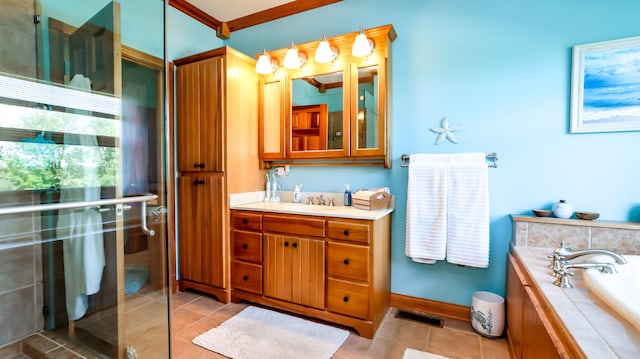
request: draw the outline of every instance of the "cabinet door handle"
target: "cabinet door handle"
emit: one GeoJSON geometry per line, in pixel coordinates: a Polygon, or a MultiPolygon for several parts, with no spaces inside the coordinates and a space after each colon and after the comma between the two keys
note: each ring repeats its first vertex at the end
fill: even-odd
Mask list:
{"type": "Polygon", "coordinates": [[[349,297],[345,295],[343,298],[343,302],[347,303],[349,301],[349,297]]]}
{"type": "Polygon", "coordinates": [[[193,167],[195,168],[199,168],[199,164],[195,163],[194,163],[193,167]]]}
{"type": "Polygon", "coordinates": [[[247,245],[246,243],[242,245],[242,248],[246,250],[248,247],[248,243],[247,245]]]}
{"type": "Polygon", "coordinates": [[[287,240],[285,243],[284,241],[284,246],[287,247],[289,246],[289,242],[287,240]]]}
{"type": "Polygon", "coordinates": [[[345,265],[349,265],[350,262],[348,258],[346,260],[345,258],[343,262],[344,264],[345,265]]]}
{"type": "Polygon", "coordinates": [[[205,164],[204,163],[200,163],[199,166],[199,168],[202,168],[200,169],[205,168],[205,164]]]}
{"type": "Polygon", "coordinates": [[[349,235],[349,231],[348,230],[344,230],[343,233],[344,236],[348,236],[349,235]]]}
{"type": "Polygon", "coordinates": [[[199,182],[197,179],[193,181],[193,184],[197,186],[199,183],[199,182]]]}
{"type": "Polygon", "coordinates": [[[249,278],[249,276],[247,275],[245,275],[241,278],[245,281],[247,281],[249,278]]]}
{"type": "Polygon", "coordinates": [[[198,184],[201,184],[199,185],[205,184],[205,181],[203,180],[198,180],[198,184]]]}
{"type": "Polygon", "coordinates": [[[297,242],[295,242],[292,244],[293,248],[297,248],[298,245],[297,242]]]}

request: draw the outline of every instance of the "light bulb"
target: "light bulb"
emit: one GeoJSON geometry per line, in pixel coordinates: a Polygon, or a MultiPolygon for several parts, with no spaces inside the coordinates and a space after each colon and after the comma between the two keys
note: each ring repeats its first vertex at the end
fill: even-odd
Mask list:
{"type": "Polygon", "coordinates": [[[356,37],[352,49],[352,55],[358,57],[362,57],[370,55],[373,49],[373,42],[369,39],[367,37],[361,29],[360,32],[356,37]]]}
{"type": "Polygon", "coordinates": [[[277,67],[277,65],[271,59],[268,53],[267,54],[265,49],[263,52],[258,58],[258,60],[256,64],[256,72],[259,74],[270,74],[274,72],[277,67]]]}
{"type": "Polygon", "coordinates": [[[301,62],[299,54],[297,49],[294,45],[292,41],[291,44],[286,53],[284,59],[283,64],[285,68],[292,69],[296,69],[300,68],[301,64],[301,62]]]}
{"type": "Polygon", "coordinates": [[[332,48],[327,39],[325,35],[323,35],[323,39],[319,43],[315,53],[315,61],[319,63],[329,63],[333,61],[337,56],[336,52],[337,52],[335,48],[332,48]]]}

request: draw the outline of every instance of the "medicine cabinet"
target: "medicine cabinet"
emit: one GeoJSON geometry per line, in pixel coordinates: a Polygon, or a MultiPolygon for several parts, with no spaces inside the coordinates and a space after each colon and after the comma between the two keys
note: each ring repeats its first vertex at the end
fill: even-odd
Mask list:
{"type": "MultiPolygon", "coordinates": [[[[314,55],[319,41],[296,45],[299,52],[305,54],[309,60],[299,69],[287,69],[280,67],[270,74],[260,76],[259,137],[260,158],[267,167],[277,164],[306,165],[342,165],[346,164],[391,166],[389,155],[389,139],[390,113],[388,105],[391,61],[391,44],[397,36],[391,24],[362,31],[374,45],[371,55],[364,57],[353,57],[350,49],[358,32],[328,38],[329,44],[339,52],[334,62],[325,64],[314,62],[314,55]]],[[[268,52],[271,58],[281,63],[288,48],[268,52]]]]}

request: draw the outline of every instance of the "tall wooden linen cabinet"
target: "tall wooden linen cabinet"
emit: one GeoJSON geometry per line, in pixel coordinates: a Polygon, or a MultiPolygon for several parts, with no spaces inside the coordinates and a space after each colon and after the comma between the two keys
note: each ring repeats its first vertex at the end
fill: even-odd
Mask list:
{"type": "Polygon", "coordinates": [[[214,295],[222,302],[228,302],[230,297],[229,286],[229,194],[261,191],[261,176],[258,158],[258,76],[255,71],[255,60],[229,47],[223,47],[175,60],[177,81],[177,117],[178,205],[178,231],[179,287],[181,291],[192,289],[214,295]]]}

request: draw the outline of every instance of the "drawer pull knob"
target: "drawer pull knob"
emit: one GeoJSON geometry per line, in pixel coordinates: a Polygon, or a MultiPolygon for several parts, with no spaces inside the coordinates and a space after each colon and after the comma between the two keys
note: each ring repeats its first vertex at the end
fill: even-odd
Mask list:
{"type": "Polygon", "coordinates": [[[343,263],[345,264],[343,265],[349,265],[350,262],[349,259],[344,259],[343,263]]]}
{"type": "Polygon", "coordinates": [[[248,222],[249,221],[245,218],[242,219],[242,224],[246,225],[248,222]]]}
{"type": "Polygon", "coordinates": [[[348,296],[344,296],[343,299],[343,300],[346,304],[349,300],[349,297],[348,296]]]}
{"type": "Polygon", "coordinates": [[[248,243],[247,245],[246,243],[242,245],[242,248],[246,250],[247,248],[248,250],[248,243]]]}
{"type": "Polygon", "coordinates": [[[343,233],[344,236],[348,236],[349,235],[349,231],[348,230],[344,230],[343,233]]]}
{"type": "Polygon", "coordinates": [[[284,241],[284,246],[287,247],[289,246],[289,242],[287,240],[285,243],[284,241]]]}
{"type": "Polygon", "coordinates": [[[292,244],[293,248],[297,248],[298,244],[299,243],[295,242],[292,244]]]}
{"type": "Polygon", "coordinates": [[[249,276],[247,275],[245,275],[241,278],[245,281],[247,281],[249,278],[249,276]]]}

